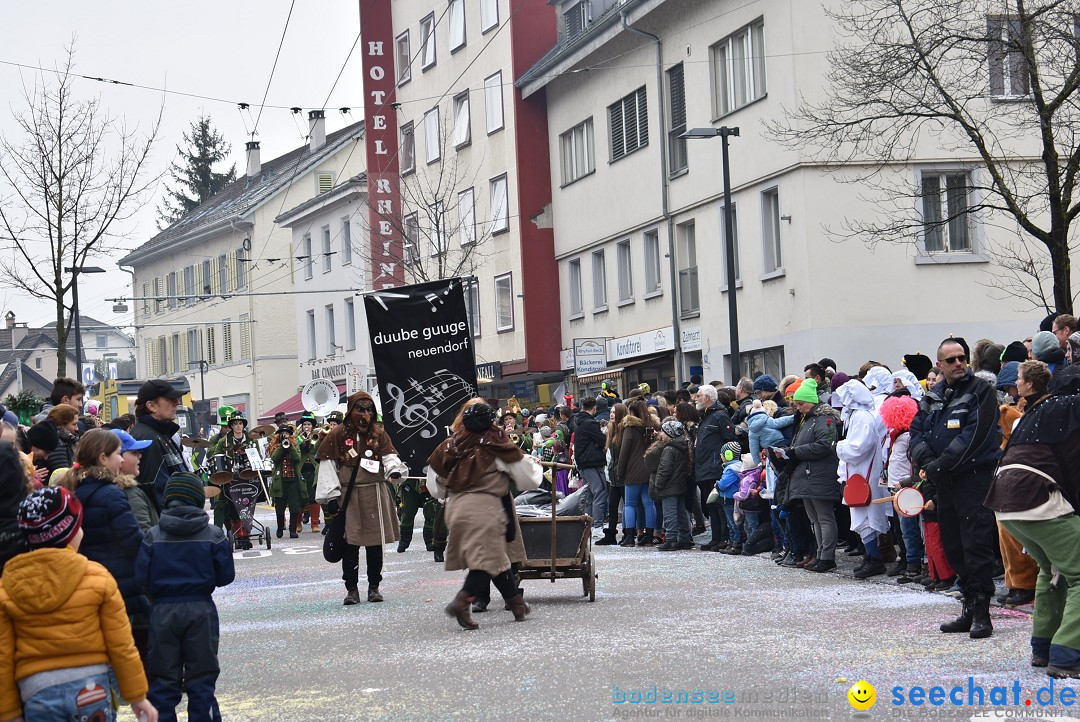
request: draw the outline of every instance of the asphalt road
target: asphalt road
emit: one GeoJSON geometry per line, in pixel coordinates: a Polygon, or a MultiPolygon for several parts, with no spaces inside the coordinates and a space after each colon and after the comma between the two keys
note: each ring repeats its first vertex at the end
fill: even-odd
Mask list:
{"type": "Polygon", "coordinates": [[[777,567],[765,556],[748,558],[696,551],[665,553],[649,549],[595,548],[599,578],[595,604],[582,597],[580,580],[524,582],[532,615],[520,624],[496,602],[491,611],[475,616],[479,631],[464,631],[441,611],[460,586],[464,574],[444,571],[424,549],[418,530],[412,549],[401,555],[388,546],[382,588],[386,602],[344,607],[340,570],[321,559],[321,536],[305,532],[296,540],[273,540],[273,548],[236,554],[237,581],[216,594],[221,620],[221,668],[218,697],[225,720],[289,721],[387,719],[432,720],[596,720],[663,717],[852,718],[847,689],[862,678],[877,688],[877,701],[868,714],[873,718],[949,717],[967,719],[992,707],[893,706],[893,687],[962,685],[966,699],[968,685],[1017,687],[1019,706],[1008,706],[1009,715],[1048,714],[1032,697],[1050,680],[1028,666],[1030,617],[1021,611],[994,609],[995,636],[985,641],[938,632],[938,623],[957,614],[959,602],[939,594],[913,591],[883,582],[859,582],[835,572],[821,575],[777,567]],[[655,689],[662,699],[664,690],[699,692],[702,702],[680,704],[617,702],[655,689]]]}

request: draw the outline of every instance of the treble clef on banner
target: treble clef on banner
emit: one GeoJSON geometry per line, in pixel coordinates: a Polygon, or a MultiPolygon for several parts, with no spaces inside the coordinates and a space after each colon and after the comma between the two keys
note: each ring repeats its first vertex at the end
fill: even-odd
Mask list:
{"type": "Polygon", "coordinates": [[[425,426],[430,428],[423,428],[420,432],[422,438],[430,438],[437,433],[437,428],[431,419],[427,407],[421,403],[411,404],[407,402],[403,391],[393,383],[387,383],[387,392],[395,404],[392,412],[395,423],[404,428],[412,429],[425,426]]]}

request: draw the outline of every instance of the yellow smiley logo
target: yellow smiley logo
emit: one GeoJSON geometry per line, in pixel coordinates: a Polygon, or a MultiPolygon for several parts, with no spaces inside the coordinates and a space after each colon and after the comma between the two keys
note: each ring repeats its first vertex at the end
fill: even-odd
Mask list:
{"type": "Polygon", "coordinates": [[[860,680],[849,689],[848,694],[848,699],[853,708],[860,711],[864,711],[870,709],[874,704],[876,700],[876,691],[874,687],[864,680],[860,680]]]}

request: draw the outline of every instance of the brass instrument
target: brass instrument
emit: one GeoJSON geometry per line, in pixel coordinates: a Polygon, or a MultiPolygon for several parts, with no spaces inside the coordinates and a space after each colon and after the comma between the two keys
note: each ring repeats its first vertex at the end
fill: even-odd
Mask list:
{"type": "Polygon", "coordinates": [[[280,446],[282,449],[289,450],[292,445],[287,435],[286,437],[282,439],[280,446]]]}

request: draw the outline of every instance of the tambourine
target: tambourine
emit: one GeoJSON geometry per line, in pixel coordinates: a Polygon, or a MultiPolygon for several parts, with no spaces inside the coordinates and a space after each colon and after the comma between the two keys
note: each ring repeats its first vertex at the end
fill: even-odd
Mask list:
{"type": "Polygon", "coordinates": [[[915,517],[922,512],[925,506],[925,501],[921,492],[914,488],[909,487],[899,489],[894,496],[886,497],[874,500],[872,504],[886,503],[891,501],[897,513],[905,517],[915,517]]]}

